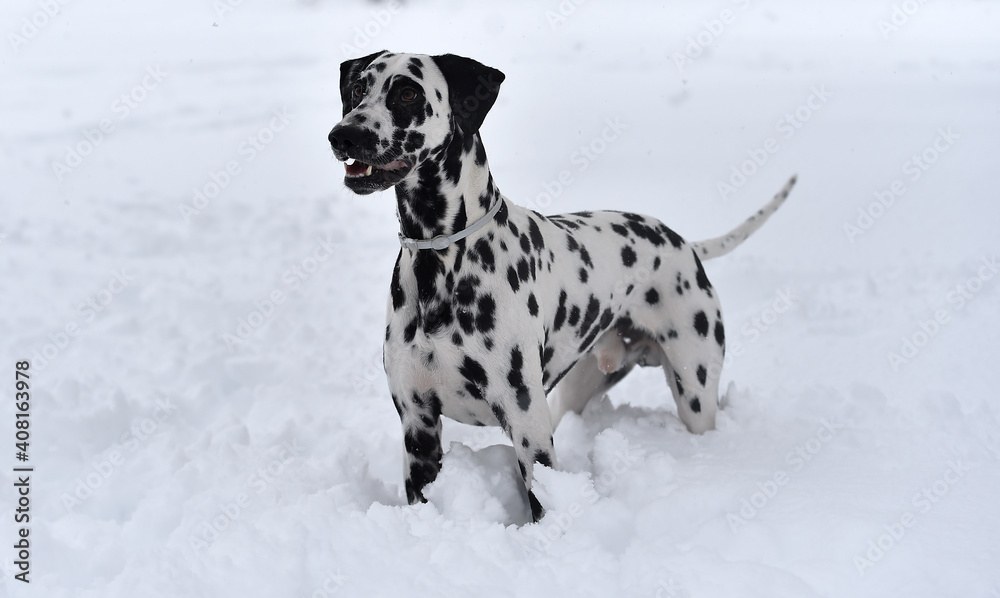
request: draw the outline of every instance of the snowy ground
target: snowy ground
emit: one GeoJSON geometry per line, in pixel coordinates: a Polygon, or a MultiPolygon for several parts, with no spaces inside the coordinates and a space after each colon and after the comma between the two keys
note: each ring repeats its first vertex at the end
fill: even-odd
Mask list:
{"type": "Polygon", "coordinates": [[[648,596],[653,597],[1000,596],[1000,490],[997,351],[1000,329],[997,157],[1000,150],[1000,12],[987,1],[798,3],[787,0],[640,2],[389,3],[274,0],[264,3],[189,0],[167,3],[19,1],[2,4],[0,172],[0,366],[10,378],[0,400],[2,595],[56,598],[219,596],[648,596]],[[507,196],[548,213],[610,207],[655,214],[691,240],[722,234],[758,208],[794,172],[801,180],[788,203],[749,243],[706,267],[724,302],[731,359],[722,376],[728,402],[715,431],[696,438],[683,431],[661,376],[653,370],[631,376],[605,400],[563,421],[555,436],[561,469],[538,474],[547,517],[529,526],[501,433],[446,422],[444,468],[425,505],[408,507],[402,495],[401,434],[379,367],[386,287],[397,248],[393,201],[388,194],[358,198],[345,191],[325,138],[341,112],[336,81],[340,60],[382,49],[469,55],[506,72],[507,80],[482,132],[496,180],[507,196]],[[15,361],[31,359],[30,585],[18,582],[13,392],[15,361]],[[608,121],[626,127],[606,143],[608,121]]]}

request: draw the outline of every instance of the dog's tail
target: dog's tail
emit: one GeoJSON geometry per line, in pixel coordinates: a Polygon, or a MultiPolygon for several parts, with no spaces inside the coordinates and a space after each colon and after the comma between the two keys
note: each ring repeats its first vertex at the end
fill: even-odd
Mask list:
{"type": "Polygon", "coordinates": [[[782,189],[770,202],[740,225],[728,233],[722,236],[692,243],[698,257],[702,260],[711,259],[725,255],[740,245],[751,235],[761,227],[786,199],[797,180],[797,175],[791,177],[782,189]]]}

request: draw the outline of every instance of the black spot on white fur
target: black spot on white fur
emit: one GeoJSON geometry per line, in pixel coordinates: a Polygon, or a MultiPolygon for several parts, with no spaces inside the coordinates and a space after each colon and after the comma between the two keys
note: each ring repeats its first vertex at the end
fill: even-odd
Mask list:
{"type": "Polygon", "coordinates": [[[694,318],[694,328],[700,336],[705,337],[708,335],[708,330],[709,326],[707,317],[704,311],[698,311],[694,318]]]}
{"type": "Polygon", "coordinates": [[[623,265],[627,267],[632,267],[636,262],[637,257],[635,252],[630,246],[626,245],[621,248],[621,256],[623,265]]]}

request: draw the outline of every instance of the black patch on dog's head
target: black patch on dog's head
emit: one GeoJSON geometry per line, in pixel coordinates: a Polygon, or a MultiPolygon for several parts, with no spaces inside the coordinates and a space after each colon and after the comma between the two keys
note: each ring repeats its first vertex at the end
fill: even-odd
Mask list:
{"type": "Polygon", "coordinates": [[[361,73],[377,58],[381,55],[387,53],[385,49],[363,57],[345,61],[341,64],[340,71],[340,89],[343,108],[343,116],[346,116],[356,105],[352,96],[352,91],[355,83],[359,82],[361,73]]]}
{"type": "Polygon", "coordinates": [[[505,76],[501,71],[484,65],[472,59],[450,54],[432,56],[434,62],[444,77],[448,85],[450,107],[456,123],[464,134],[471,135],[477,132],[496,99],[505,76]]]}

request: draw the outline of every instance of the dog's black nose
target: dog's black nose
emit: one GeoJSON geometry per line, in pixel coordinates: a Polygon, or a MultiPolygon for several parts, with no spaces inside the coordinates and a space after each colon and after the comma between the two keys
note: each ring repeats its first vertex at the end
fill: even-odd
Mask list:
{"type": "Polygon", "coordinates": [[[333,149],[342,152],[348,152],[351,150],[363,145],[368,137],[371,137],[371,132],[354,125],[347,125],[339,124],[331,130],[328,136],[329,141],[333,149]]]}

